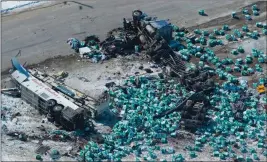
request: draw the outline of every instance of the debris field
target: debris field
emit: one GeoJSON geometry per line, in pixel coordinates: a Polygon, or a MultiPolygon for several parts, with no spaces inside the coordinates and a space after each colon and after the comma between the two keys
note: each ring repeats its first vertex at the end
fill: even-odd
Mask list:
{"type": "MultiPolygon", "coordinates": [[[[52,120],[48,117],[53,109],[46,113],[41,113],[23,99],[23,89],[13,83],[12,75],[3,79],[1,92],[2,102],[1,109],[2,131],[2,153],[4,160],[19,160],[94,161],[207,161],[225,160],[230,161],[264,161],[267,157],[267,138],[266,134],[267,120],[267,73],[266,69],[267,61],[266,40],[267,34],[266,9],[267,5],[266,1],[259,1],[233,12],[229,15],[212,20],[206,23],[186,28],[165,20],[160,20],[140,10],[133,10],[131,19],[124,18],[120,26],[107,33],[106,39],[100,40],[97,35],[86,36],[82,41],[72,37],[65,41],[75,54],[68,56],[51,58],[39,64],[25,67],[30,75],[37,77],[30,70],[35,69],[56,80],[51,85],[55,84],[70,87],[71,92],[79,92],[94,99],[94,102],[101,103],[105,94],[106,98],[104,111],[90,116],[90,110],[85,110],[89,115],[82,117],[85,121],[84,128],[80,129],[69,130],[62,119],[64,108],[59,116],[54,116],[52,120]],[[13,156],[14,150],[20,154],[13,156]]],[[[79,106],[80,102],[65,92],[55,89],[54,90],[79,106]]],[[[196,13],[201,18],[210,15],[200,8],[196,13]]],[[[13,64],[13,72],[17,70],[13,64]]],[[[44,84],[46,79],[41,80],[44,84]]]]}

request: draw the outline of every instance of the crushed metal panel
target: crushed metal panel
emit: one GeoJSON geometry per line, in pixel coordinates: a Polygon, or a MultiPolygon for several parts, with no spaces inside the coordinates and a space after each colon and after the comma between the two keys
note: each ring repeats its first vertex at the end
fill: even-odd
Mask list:
{"type": "Polygon", "coordinates": [[[19,83],[21,83],[25,81],[28,77],[24,74],[20,72],[17,70],[10,75],[19,83]]]}

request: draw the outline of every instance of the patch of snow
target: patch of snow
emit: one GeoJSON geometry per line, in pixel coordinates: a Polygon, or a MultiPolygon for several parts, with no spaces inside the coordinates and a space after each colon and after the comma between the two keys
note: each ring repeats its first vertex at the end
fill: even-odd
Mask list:
{"type": "Polygon", "coordinates": [[[29,8],[35,6],[45,3],[50,2],[48,1],[2,1],[1,4],[1,13],[7,13],[11,11],[14,11],[20,9],[20,10],[29,8]]]}

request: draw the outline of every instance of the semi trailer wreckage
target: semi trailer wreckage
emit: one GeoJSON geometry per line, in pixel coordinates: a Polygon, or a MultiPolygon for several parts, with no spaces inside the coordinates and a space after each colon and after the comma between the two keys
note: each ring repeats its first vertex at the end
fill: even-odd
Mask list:
{"type": "MultiPolygon", "coordinates": [[[[184,85],[190,90],[197,91],[209,85],[211,80],[207,80],[214,75],[214,69],[210,68],[197,68],[196,70],[186,71],[186,63],[180,53],[175,50],[177,50],[185,48],[185,46],[177,41],[173,41],[173,30],[172,25],[166,20],[159,20],[148,16],[140,10],[134,10],[132,13],[132,20],[123,19],[123,27],[114,29],[109,32],[106,39],[101,43],[97,36],[93,35],[86,37],[83,42],[73,38],[69,38],[67,41],[76,52],[79,52],[82,58],[92,58],[93,62],[95,62],[113,57],[117,55],[125,55],[140,51],[161,67],[163,68],[167,75],[173,76],[177,76],[184,85]]],[[[189,39],[194,40],[195,35],[189,34],[187,30],[182,28],[180,31],[184,31],[189,39]]]]}

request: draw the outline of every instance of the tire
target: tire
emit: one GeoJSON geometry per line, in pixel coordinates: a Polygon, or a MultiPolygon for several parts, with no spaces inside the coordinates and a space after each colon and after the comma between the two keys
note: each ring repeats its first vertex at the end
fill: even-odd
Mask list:
{"type": "Polygon", "coordinates": [[[64,108],[64,106],[60,104],[57,104],[57,105],[53,107],[53,112],[56,113],[60,113],[64,108]]]}
{"type": "Polygon", "coordinates": [[[48,121],[50,122],[54,122],[54,117],[49,113],[47,116],[48,121]]]}
{"type": "Polygon", "coordinates": [[[53,107],[57,104],[56,100],[52,99],[51,99],[47,101],[48,108],[52,108],[53,107]]]}
{"type": "Polygon", "coordinates": [[[133,17],[139,17],[143,14],[142,13],[140,10],[137,10],[133,11],[133,15],[132,13],[133,17]]]}

